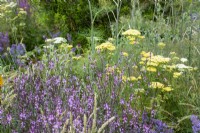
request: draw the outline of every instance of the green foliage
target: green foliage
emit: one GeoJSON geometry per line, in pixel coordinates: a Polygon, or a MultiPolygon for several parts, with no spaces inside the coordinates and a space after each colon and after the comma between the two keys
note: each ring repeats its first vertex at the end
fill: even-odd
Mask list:
{"type": "MultiPolygon", "coordinates": [[[[22,40],[27,46],[28,50],[33,49],[35,45],[39,45],[39,49],[35,49],[27,53],[24,57],[27,62],[35,60],[40,60],[49,67],[49,62],[53,62],[56,67],[52,71],[41,73],[41,77],[46,78],[46,73],[50,75],[61,75],[66,78],[69,74],[74,74],[80,78],[83,83],[87,81],[86,76],[91,76],[93,82],[99,73],[104,73],[101,80],[109,77],[108,85],[104,92],[97,94],[102,98],[98,98],[100,102],[111,101],[112,90],[117,88],[112,86],[114,79],[111,71],[117,75],[121,74],[123,82],[118,87],[117,93],[118,99],[123,98],[127,101],[131,93],[134,93],[137,99],[132,104],[133,107],[140,111],[153,109],[157,111],[157,118],[165,121],[172,126],[178,132],[192,132],[191,123],[188,117],[192,114],[200,114],[200,100],[199,96],[200,76],[200,70],[192,71],[181,71],[182,76],[177,79],[173,77],[174,72],[180,72],[177,68],[170,71],[166,71],[165,67],[175,66],[181,63],[180,58],[185,58],[189,60],[184,65],[200,68],[199,24],[199,20],[200,2],[188,0],[159,0],[155,1],[149,0],[141,0],[133,1],[126,0],[122,1],[121,7],[117,7],[116,0],[90,0],[92,9],[90,11],[87,0],[57,0],[49,2],[41,1],[32,1],[33,10],[33,14],[29,17],[24,14],[16,16],[11,10],[21,10],[16,8],[12,9],[6,9],[2,6],[0,11],[6,14],[2,18],[9,18],[0,20],[3,23],[9,23],[3,25],[0,30],[5,31],[10,31],[12,42],[22,40]],[[148,59],[142,61],[141,51],[151,52],[155,55],[169,57],[171,61],[156,67],[156,73],[147,70],[147,65],[148,59]],[[50,33],[55,33],[61,31],[61,36],[66,37],[67,32],[72,35],[72,41],[58,44],[50,43],[43,44],[42,35],[50,33]],[[92,39],[96,47],[107,39],[116,48],[114,51],[104,50],[97,50],[93,53],[89,50],[92,39]],[[148,85],[152,82],[160,82],[174,89],[170,92],[165,92],[156,88],[153,89],[148,85]],[[145,38],[132,36],[126,37],[121,33],[130,28],[138,29],[145,38]],[[163,41],[166,45],[162,48],[157,44],[163,41]],[[138,81],[131,81],[131,76],[135,76],[138,81]],[[120,18],[115,17],[120,9],[120,18]],[[191,17],[197,14],[197,19],[191,17]],[[72,52],[72,47],[77,50],[72,52]],[[129,55],[123,55],[124,51],[129,55]],[[81,47],[77,45],[81,43],[81,47]]],[[[113,105],[120,114],[122,109],[117,103],[113,105]]]]}

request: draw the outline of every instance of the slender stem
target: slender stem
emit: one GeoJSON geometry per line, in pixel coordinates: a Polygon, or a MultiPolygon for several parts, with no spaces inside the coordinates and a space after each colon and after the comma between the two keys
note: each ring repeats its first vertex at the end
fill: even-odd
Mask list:
{"type": "Polygon", "coordinates": [[[94,25],[93,16],[91,4],[90,0],[88,0],[88,3],[90,12],[91,26],[91,43],[92,53],[94,53],[94,34],[93,36],[94,29],[94,25]]]}
{"type": "Polygon", "coordinates": [[[117,12],[116,25],[116,34],[115,32],[116,36],[116,47],[118,45],[119,41],[119,33],[118,35],[119,31],[119,18],[121,6],[122,3],[121,0],[117,0],[119,1],[115,2],[117,7],[117,12]]]}

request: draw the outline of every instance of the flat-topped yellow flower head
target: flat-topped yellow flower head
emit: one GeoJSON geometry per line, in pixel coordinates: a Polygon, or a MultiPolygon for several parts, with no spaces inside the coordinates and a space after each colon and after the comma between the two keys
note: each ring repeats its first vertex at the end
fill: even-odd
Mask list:
{"type": "Polygon", "coordinates": [[[126,57],[128,57],[128,53],[126,52],[122,52],[122,55],[126,57]]]}
{"type": "Polygon", "coordinates": [[[122,33],[122,35],[129,36],[140,36],[141,35],[140,31],[134,29],[130,29],[122,33]]]}
{"type": "Polygon", "coordinates": [[[163,84],[159,82],[151,82],[150,87],[151,88],[155,88],[153,89],[159,88],[160,89],[164,88],[164,84],[163,84]]]}
{"type": "Polygon", "coordinates": [[[169,87],[165,87],[161,90],[168,92],[172,91],[173,89],[172,88],[168,86],[169,87]]]}
{"type": "Polygon", "coordinates": [[[4,86],[3,85],[3,79],[1,74],[0,76],[0,87],[4,86]]]}
{"type": "Polygon", "coordinates": [[[147,67],[147,71],[152,72],[157,72],[157,69],[154,67],[147,67]]]}
{"type": "Polygon", "coordinates": [[[101,51],[105,50],[114,51],[116,49],[114,45],[113,44],[109,42],[104,42],[106,43],[102,43],[102,44],[95,47],[96,50],[100,50],[101,51]]]}

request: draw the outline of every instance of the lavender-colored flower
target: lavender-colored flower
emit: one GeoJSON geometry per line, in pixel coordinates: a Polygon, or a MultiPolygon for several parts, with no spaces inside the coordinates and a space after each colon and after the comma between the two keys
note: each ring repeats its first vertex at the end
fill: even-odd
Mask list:
{"type": "Polygon", "coordinates": [[[23,112],[21,113],[20,114],[20,119],[26,119],[27,118],[25,113],[23,112]]]}
{"type": "Polygon", "coordinates": [[[7,114],[6,119],[7,119],[7,123],[10,124],[12,119],[12,118],[11,114],[7,114]]]}
{"type": "Polygon", "coordinates": [[[69,43],[72,42],[72,38],[71,34],[67,33],[67,40],[69,43]]]}
{"type": "Polygon", "coordinates": [[[50,33],[51,38],[55,38],[60,36],[61,32],[53,33],[50,32],[49,35],[50,33]]]}
{"type": "Polygon", "coordinates": [[[75,46],[74,49],[73,47],[71,51],[73,52],[77,51],[76,50],[75,46]]]}
{"type": "Polygon", "coordinates": [[[81,44],[77,44],[77,47],[80,48],[81,48],[81,44]]]}
{"type": "Polygon", "coordinates": [[[199,121],[198,116],[194,115],[191,115],[191,119],[190,117],[192,123],[192,127],[193,133],[197,133],[200,132],[200,119],[199,121]]]}
{"type": "Polygon", "coordinates": [[[121,99],[120,102],[121,105],[124,105],[125,103],[124,99],[121,99]]]}
{"type": "Polygon", "coordinates": [[[53,69],[55,65],[53,61],[50,61],[49,64],[49,68],[52,69],[53,69]]]}
{"type": "Polygon", "coordinates": [[[16,51],[18,55],[24,55],[25,53],[25,45],[23,44],[18,44],[16,48],[16,51]]]}
{"type": "Polygon", "coordinates": [[[19,55],[24,55],[25,53],[25,45],[23,44],[17,44],[19,45],[15,44],[12,44],[10,49],[10,53],[12,56],[13,57],[17,57],[19,55]]]}
{"type": "Polygon", "coordinates": [[[4,48],[2,44],[0,44],[0,53],[2,53],[4,49],[4,48]]]}
{"type": "Polygon", "coordinates": [[[0,107],[0,122],[2,120],[3,116],[3,111],[0,107]]]}
{"type": "Polygon", "coordinates": [[[30,14],[30,6],[28,2],[28,0],[17,0],[17,3],[19,7],[25,9],[23,10],[27,11],[28,14],[30,14]]]}
{"type": "Polygon", "coordinates": [[[1,32],[0,33],[0,52],[1,54],[4,50],[5,52],[5,50],[9,45],[9,41],[10,43],[8,32],[5,33],[5,34],[1,32]]]}
{"type": "Polygon", "coordinates": [[[144,111],[142,115],[142,122],[145,123],[148,121],[148,117],[147,112],[144,111]]]}
{"type": "Polygon", "coordinates": [[[199,16],[198,13],[191,13],[190,16],[192,21],[193,21],[197,20],[199,16]]]}

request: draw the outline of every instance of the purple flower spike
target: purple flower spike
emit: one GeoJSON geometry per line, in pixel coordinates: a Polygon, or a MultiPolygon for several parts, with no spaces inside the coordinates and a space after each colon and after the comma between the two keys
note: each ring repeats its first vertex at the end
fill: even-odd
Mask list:
{"type": "Polygon", "coordinates": [[[67,40],[69,43],[72,42],[72,38],[71,34],[67,33],[67,40]]]}
{"type": "Polygon", "coordinates": [[[194,115],[191,116],[191,120],[193,127],[192,125],[193,133],[197,133],[200,132],[200,119],[199,121],[198,116],[194,115]]]}

